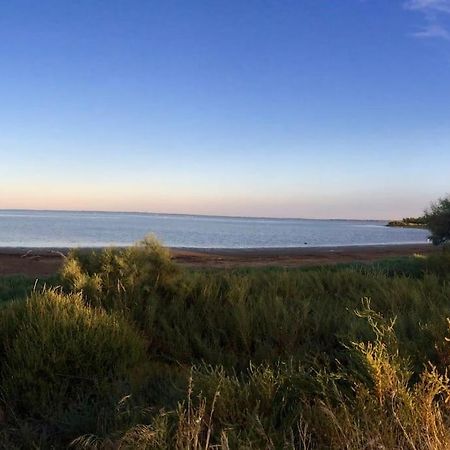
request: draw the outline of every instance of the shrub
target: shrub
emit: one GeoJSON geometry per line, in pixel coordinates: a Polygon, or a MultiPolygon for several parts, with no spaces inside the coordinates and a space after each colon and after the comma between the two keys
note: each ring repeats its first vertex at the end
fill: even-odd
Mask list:
{"type": "Polygon", "coordinates": [[[430,209],[425,214],[425,220],[429,229],[432,233],[430,237],[434,245],[444,244],[450,240],[450,196],[447,197],[439,199],[437,202],[431,204],[430,209]]]}
{"type": "Polygon", "coordinates": [[[177,292],[180,270],[171,260],[169,251],[163,247],[152,237],[148,237],[134,246],[124,249],[118,249],[112,248],[87,254],[80,251],[73,251],[67,259],[62,271],[62,277],[65,287],[74,292],[80,292],[89,303],[94,306],[101,306],[109,310],[117,310],[131,312],[137,319],[145,312],[150,297],[156,294],[161,295],[177,292]]]}
{"type": "Polygon", "coordinates": [[[49,290],[41,293],[35,293],[26,301],[13,304],[1,310],[0,319],[1,355],[1,385],[7,405],[19,416],[23,415],[51,424],[59,431],[80,427],[86,429],[95,424],[97,410],[116,401],[121,396],[129,392],[127,386],[130,371],[144,356],[144,345],[142,339],[124,320],[100,310],[86,306],[79,295],[62,295],[55,291],[49,290]]]}

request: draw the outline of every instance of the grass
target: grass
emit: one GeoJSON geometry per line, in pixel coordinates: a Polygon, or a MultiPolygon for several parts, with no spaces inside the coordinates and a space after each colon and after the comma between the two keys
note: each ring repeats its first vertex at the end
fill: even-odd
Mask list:
{"type": "Polygon", "coordinates": [[[72,253],[60,276],[36,287],[33,280],[16,277],[0,279],[0,297],[4,303],[0,313],[0,378],[2,405],[0,412],[0,444],[5,448],[72,448],[215,449],[438,449],[450,447],[450,383],[446,375],[450,360],[450,257],[448,253],[360,265],[297,269],[183,270],[172,263],[166,250],[149,238],[136,247],[87,255],[72,253]]]}
{"type": "Polygon", "coordinates": [[[87,306],[79,295],[63,295],[53,290],[48,290],[42,293],[34,293],[24,302],[16,302],[4,311],[1,317],[0,329],[2,366],[2,392],[8,400],[7,404],[10,411],[17,415],[25,416],[57,426],[56,432],[62,435],[88,429],[96,425],[93,413],[106,406],[110,407],[124,395],[122,385],[128,383],[129,371],[144,355],[144,345],[139,334],[121,318],[87,306]],[[92,412],[85,411],[86,405],[91,405],[92,412]]]}
{"type": "Polygon", "coordinates": [[[25,299],[30,292],[34,289],[40,289],[47,285],[56,285],[58,281],[57,277],[49,277],[45,279],[39,280],[32,278],[19,275],[15,275],[13,276],[8,276],[0,277],[0,305],[4,302],[15,300],[25,299]]]}

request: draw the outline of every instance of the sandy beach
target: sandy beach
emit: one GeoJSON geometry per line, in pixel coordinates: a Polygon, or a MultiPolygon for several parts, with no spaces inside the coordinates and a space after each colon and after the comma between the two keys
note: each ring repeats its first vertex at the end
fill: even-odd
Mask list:
{"type": "MultiPolygon", "coordinates": [[[[404,244],[400,245],[352,246],[342,247],[280,248],[242,249],[210,249],[170,248],[173,260],[187,267],[208,268],[260,267],[297,267],[356,262],[368,262],[390,258],[409,256],[416,254],[428,254],[438,250],[429,244],[404,244]]],[[[20,274],[29,276],[42,277],[53,275],[59,270],[69,249],[35,248],[0,248],[0,275],[20,274]]],[[[83,249],[88,252],[93,249],[83,249]]]]}

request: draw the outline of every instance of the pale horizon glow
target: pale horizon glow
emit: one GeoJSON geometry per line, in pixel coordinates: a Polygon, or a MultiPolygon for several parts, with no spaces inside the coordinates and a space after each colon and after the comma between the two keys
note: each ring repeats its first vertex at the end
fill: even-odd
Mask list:
{"type": "Polygon", "coordinates": [[[213,194],[207,198],[188,194],[183,198],[173,194],[161,193],[156,194],[157,200],[146,200],[156,196],[142,190],[123,192],[115,192],[111,201],[111,190],[104,192],[96,189],[96,195],[92,195],[92,189],[87,186],[85,192],[75,191],[65,191],[57,196],[42,188],[38,189],[35,195],[25,190],[17,195],[3,201],[1,209],[70,211],[125,212],[222,216],[315,219],[329,219],[388,220],[411,216],[421,215],[430,202],[424,195],[422,199],[423,209],[416,208],[415,203],[417,199],[411,200],[407,194],[400,200],[401,208],[397,198],[393,200],[368,192],[362,197],[370,199],[368,203],[361,201],[359,196],[331,196],[320,198],[310,198],[302,201],[300,195],[294,198],[286,196],[273,197],[264,202],[257,196],[238,195],[234,198],[220,198],[220,206],[216,205],[218,196],[213,194]],[[292,214],[293,211],[303,211],[305,214],[292,214]],[[91,193],[89,201],[84,200],[91,193]],[[140,192],[139,197],[135,193],[140,192]]]}
{"type": "Polygon", "coordinates": [[[430,202],[450,193],[450,0],[361,2],[303,1],[289,3],[217,2],[147,2],[140,0],[102,2],[83,0],[75,3],[17,1],[0,4],[0,55],[3,61],[0,76],[0,157],[0,209],[28,209],[142,212],[257,217],[388,220],[421,215],[430,202]]]}

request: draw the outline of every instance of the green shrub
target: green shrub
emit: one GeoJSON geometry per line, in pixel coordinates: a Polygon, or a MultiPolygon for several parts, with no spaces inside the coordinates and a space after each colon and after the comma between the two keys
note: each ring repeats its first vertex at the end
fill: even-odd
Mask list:
{"type": "Polygon", "coordinates": [[[70,253],[62,270],[62,279],[66,289],[76,292],[81,292],[86,300],[93,306],[100,306],[106,309],[131,313],[136,319],[146,312],[149,298],[156,294],[162,295],[176,292],[179,287],[179,269],[171,260],[169,251],[163,247],[152,237],[147,237],[135,246],[123,249],[109,249],[87,253],[80,251],[74,251],[70,253]]]}
{"type": "Polygon", "coordinates": [[[0,319],[1,354],[1,386],[7,406],[13,409],[16,415],[42,420],[59,429],[94,426],[98,410],[111,404],[128,392],[129,372],[144,356],[144,345],[142,339],[124,320],[96,309],[86,306],[79,295],[64,296],[55,291],[49,290],[41,293],[34,293],[27,301],[15,303],[1,310],[0,319]]]}
{"type": "Polygon", "coordinates": [[[425,219],[427,228],[432,232],[430,237],[434,245],[444,244],[450,241],[450,195],[439,199],[435,202],[431,204],[429,209],[425,213],[424,219],[425,219]]]}

